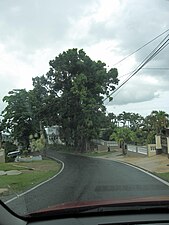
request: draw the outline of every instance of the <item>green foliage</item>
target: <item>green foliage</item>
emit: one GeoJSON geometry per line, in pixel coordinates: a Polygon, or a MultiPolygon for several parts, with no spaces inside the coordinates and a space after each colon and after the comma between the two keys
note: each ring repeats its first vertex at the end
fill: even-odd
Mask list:
{"type": "Polygon", "coordinates": [[[152,111],[152,113],[145,118],[145,129],[147,129],[147,131],[153,131],[157,134],[161,134],[163,129],[169,126],[169,116],[166,112],[162,111],[152,111]]]}
{"type": "Polygon", "coordinates": [[[105,128],[101,130],[100,134],[100,138],[106,141],[109,141],[110,139],[111,134],[113,133],[116,128],[116,126],[113,127],[112,125],[111,127],[105,128]]]}
{"type": "Polygon", "coordinates": [[[3,101],[7,103],[6,107],[2,112],[3,119],[2,123],[5,128],[10,131],[10,132],[14,139],[18,140],[18,141],[24,148],[28,148],[29,144],[29,135],[34,132],[36,125],[35,120],[33,120],[33,116],[32,107],[29,96],[29,92],[28,92],[24,89],[18,89],[20,90],[16,90],[9,92],[9,95],[4,97],[3,101]]]}
{"type": "MultiPolygon", "coordinates": [[[[111,69],[107,71],[104,63],[100,61],[95,62],[90,59],[83,50],[69,49],[69,50],[60,54],[55,59],[50,61],[50,69],[48,73],[40,77],[32,78],[34,89],[28,92],[23,89],[10,92],[9,95],[4,97],[4,101],[6,101],[8,105],[2,113],[4,117],[3,124],[5,124],[6,128],[10,129],[13,136],[15,138],[26,148],[29,144],[29,135],[32,134],[39,133],[41,123],[41,127],[56,124],[61,126],[61,134],[67,146],[76,146],[76,150],[84,150],[92,138],[98,138],[101,130],[101,137],[107,141],[113,132],[118,136],[114,139],[124,139],[142,144],[146,138],[146,132],[149,134],[148,138],[151,140],[149,130],[147,131],[141,128],[148,121],[148,128],[154,129],[159,132],[161,125],[165,125],[168,123],[163,119],[158,119],[156,125],[152,126],[153,119],[157,113],[153,112],[151,116],[150,114],[151,120],[144,122],[144,118],[138,114],[135,113],[123,112],[117,116],[110,112],[107,117],[105,114],[105,108],[103,104],[104,95],[109,96],[110,92],[115,89],[115,86],[118,82],[116,69],[111,69]],[[128,130],[126,134],[118,131],[114,132],[114,130],[120,123],[125,128],[130,128],[134,133],[128,130]]],[[[40,139],[38,140],[32,140],[31,145],[32,149],[42,149],[44,145],[40,139]]]]}
{"type": "Polygon", "coordinates": [[[135,134],[134,133],[130,128],[124,127],[118,127],[120,128],[116,128],[112,135],[110,136],[110,140],[114,140],[118,142],[118,143],[122,142],[129,143],[133,142],[135,138],[135,134]]]}
{"type": "Polygon", "coordinates": [[[157,134],[161,134],[165,128],[169,125],[169,115],[166,113],[162,111],[152,111],[152,113],[146,117],[144,118],[137,113],[129,113],[123,112],[116,116],[112,113],[109,114],[109,118],[111,119],[111,124],[115,123],[116,124],[122,124],[122,127],[117,128],[112,134],[110,138],[115,140],[119,142],[124,141],[128,143],[134,142],[140,145],[150,144],[154,144],[155,142],[155,135],[157,134]]]}
{"type": "Polygon", "coordinates": [[[147,133],[141,129],[138,129],[134,131],[134,135],[133,142],[138,144],[139,145],[143,145],[147,144],[147,140],[146,142],[147,137],[147,133]]]}
{"type": "Polygon", "coordinates": [[[25,89],[20,89],[9,92],[9,95],[4,97],[3,101],[7,103],[6,108],[2,111],[3,120],[0,126],[0,131],[5,129],[9,131],[13,137],[26,151],[31,141],[31,147],[34,151],[43,149],[45,145],[45,137],[39,139],[35,138],[30,140],[29,136],[37,134],[39,138],[41,133],[43,133],[43,126],[57,125],[61,127],[60,132],[61,137],[66,145],[74,148],[78,151],[83,151],[89,148],[91,140],[99,137],[109,141],[109,138],[119,141],[134,142],[139,144],[152,143],[154,134],[161,134],[163,129],[169,126],[169,115],[162,111],[154,111],[148,116],[144,118],[137,113],[123,112],[117,116],[113,113],[106,114],[106,109],[103,101],[105,96],[112,100],[110,95],[118,83],[118,74],[117,69],[113,68],[107,71],[106,64],[100,61],[94,61],[90,59],[82,49],[80,50],[74,48],[64,52],[55,57],[55,59],[49,62],[50,68],[46,75],[33,78],[33,89],[27,92],[25,89]]]}
{"type": "Polygon", "coordinates": [[[46,141],[44,136],[45,135],[41,134],[40,138],[36,139],[32,136],[34,135],[30,135],[30,147],[32,151],[33,152],[37,151],[41,151],[44,150],[45,144],[46,146],[46,141]]]}
{"type": "Polygon", "coordinates": [[[116,118],[117,121],[122,124],[123,127],[129,127],[133,130],[137,130],[142,124],[144,119],[142,116],[137,113],[132,113],[123,111],[123,112],[119,114],[116,118]]]}
{"type": "Polygon", "coordinates": [[[90,59],[83,50],[69,49],[69,50],[60,54],[55,59],[50,61],[50,69],[46,76],[43,76],[34,80],[38,80],[43,89],[44,90],[48,90],[48,102],[44,108],[46,111],[45,116],[47,117],[46,122],[50,123],[53,122],[61,126],[62,137],[66,145],[75,146],[77,150],[84,151],[92,138],[98,137],[100,129],[103,125],[102,121],[105,116],[105,108],[103,103],[104,95],[108,96],[118,82],[117,76],[118,74],[116,69],[107,70],[104,63],[100,61],[95,62],[90,59]]]}
{"type": "Polygon", "coordinates": [[[151,131],[148,133],[147,134],[146,144],[155,144],[155,138],[156,132],[155,131],[151,131]]]}

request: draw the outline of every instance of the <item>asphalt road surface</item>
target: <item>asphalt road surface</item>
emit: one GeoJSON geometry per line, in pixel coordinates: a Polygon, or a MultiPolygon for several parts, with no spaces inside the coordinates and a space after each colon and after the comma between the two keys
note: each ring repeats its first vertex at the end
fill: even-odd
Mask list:
{"type": "Polygon", "coordinates": [[[14,211],[20,214],[24,214],[46,208],[58,204],[66,202],[93,201],[98,200],[128,199],[140,197],[155,196],[169,196],[169,187],[166,185],[147,174],[127,165],[109,160],[85,157],[63,153],[62,154],[52,151],[48,154],[64,162],[65,166],[63,172],[53,179],[21,197],[18,198],[8,204],[14,211]]]}

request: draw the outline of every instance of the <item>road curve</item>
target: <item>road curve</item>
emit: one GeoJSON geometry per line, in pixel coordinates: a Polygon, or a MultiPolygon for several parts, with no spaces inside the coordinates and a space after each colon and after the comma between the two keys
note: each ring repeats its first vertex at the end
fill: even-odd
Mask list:
{"type": "Polygon", "coordinates": [[[104,159],[92,158],[63,153],[58,153],[55,151],[51,151],[47,154],[64,162],[64,170],[58,176],[21,197],[7,204],[17,213],[22,214],[32,212],[58,204],[68,202],[100,200],[127,199],[140,197],[161,196],[169,196],[169,187],[145,173],[127,165],[109,160],[104,159]]]}

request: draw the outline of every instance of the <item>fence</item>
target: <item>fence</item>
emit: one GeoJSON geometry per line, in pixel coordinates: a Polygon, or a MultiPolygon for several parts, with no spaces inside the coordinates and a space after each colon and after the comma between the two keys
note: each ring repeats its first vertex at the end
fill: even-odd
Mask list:
{"type": "Polygon", "coordinates": [[[127,145],[128,149],[128,151],[137,153],[141,154],[146,155],[149,157],[156,155],[156,144],[148,144],[147,148],[146,146],[127,145]]]}
{"type": "Polygon", "coordinates": [[[148,151],[146,146],[141,146],[131,145],[127,145],[127,147],[128,151],[142,154],[147,155],[148,155],[148,151]]]}
{"type": "Polygon", "coordinates": [[[109,147],[118,147],[118,143],[115,141],[105,141],[105,144],[109,147]]]}

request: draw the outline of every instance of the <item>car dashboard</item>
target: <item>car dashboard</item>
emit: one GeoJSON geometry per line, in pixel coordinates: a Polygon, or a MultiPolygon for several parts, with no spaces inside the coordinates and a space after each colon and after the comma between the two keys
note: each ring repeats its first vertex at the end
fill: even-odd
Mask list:
{"type": "Polygon", "coordinates": [[[77,214],[72,214],[58,215],[60,214],[49,216],[42,216],[30,217],[32,216],[21,217],[12,212],[8,207],[1,203],[0,208],[0,225],[115,225],[113,224],[119,225],[128,224],[154,224],[152,225],[159,224],[169,224],[169,212],[168,208],[159,208],[144,210],[131,210],[112,212],[111,211],[107,212],[100,211],[96,212],[92,212],[77,214]]]}

